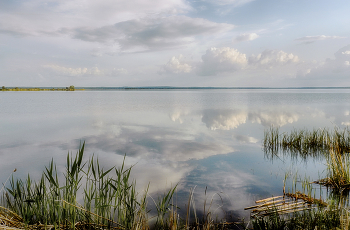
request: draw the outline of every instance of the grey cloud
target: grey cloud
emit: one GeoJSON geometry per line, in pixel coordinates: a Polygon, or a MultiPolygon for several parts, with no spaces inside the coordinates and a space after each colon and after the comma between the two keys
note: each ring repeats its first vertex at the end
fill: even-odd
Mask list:
{"type": "Polygon", "coordinates": [[[161,1],[163,0],[118,0],[118,2],[111,0],[101,0],[97,1],[91,0],[76,0],[72,1],[60,0],[38,0],[26,1],[21,0],[17,1],[0,1],[0,9],[2,20],[5,24],[0,24],[1,32],[11,32],[18,33],[22,35],[47,35],[56,36],[60,34],[55,32],[60,28],[75,28],[87,25],[97,27],[113,23],[136,18],[144,17],[148,15],[169,14],[183,13],[191,9],[187,2],[183,0],[161,1]]]}
{"type": "Polygon", "coordinates": [[[338,39],[343,38],[345,37],[335,36],[318,35],[316,36],[307,36],[295,39],[295,41],[300,42],[306,44],[308,44],[313,43],[317,41],[321,40],[338,39]]]}
{"type": "Polygon", "coordinates": [[[223,23],[215,23],[204,19],[196,18],[191,18],[184,16],[172,16],[172,17],[135,20],[131,20],[120,22],[110,26],[106,26],[93,29],[84,27],[68,30],[66,29],[59,31],[64,34],[67,33],[71,34],[74,38],[92,42],[111,43],[118,43],[122,51],[135,49],[139,51],[152,50],[175,47],[193,42],[195,37],[199,35],[209,35],[233,29],[234,25],[223,23]]]}
{"type": "Polygon", "coordinates": [[[5,34],[15,36],[27,36],[32,34],[26,32],[23,30],[17,30],[2,28],[4,29],[0,29],[0,34],[5,34]]]}

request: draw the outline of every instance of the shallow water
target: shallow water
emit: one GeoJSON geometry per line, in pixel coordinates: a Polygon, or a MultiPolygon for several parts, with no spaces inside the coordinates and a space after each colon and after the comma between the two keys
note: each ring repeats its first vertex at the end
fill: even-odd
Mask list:
{"type": "Polygon", "coordinates": [[[306,162],[302,160],[292,160],[287,157],[276,158],[272,161],[262,152],[263,131],[271,126],[279,126],[281,132],[302,128],[344,127],[350,123],[350,90],[342,89],[322,90],[318,89],[264,90],[252,89],[221,90],[163,90],[40,92],[0,92],[0,160],[0,180],[2,184],[16,167],[15,177],[25,177],[28,173],[37,177],[53,157],[61,170],[64,168],[67,151],[76,152],[81,142],[86,141],[86,155],[96,154],[104,166],[121,165],[124,155],[128,165],[134,164],[133,175],[136,179],[139,191],[143,191],[150,181],[150,194],[161,193],[166,189],[177,184],[176,203],[182,210],[187,203],[190,189],[194,189],[197,211],[201,212],[205,199],[210,200],[214,197],[212,208],[218,216],[223,210],[237,217],[249,217],[249,212],[243,208],[254,204],[257,199],[282,194],[283,183],[286,173],[306,175],[312,180],[320,179],[325,168],[323,160],[310,159],[306,162]]]}

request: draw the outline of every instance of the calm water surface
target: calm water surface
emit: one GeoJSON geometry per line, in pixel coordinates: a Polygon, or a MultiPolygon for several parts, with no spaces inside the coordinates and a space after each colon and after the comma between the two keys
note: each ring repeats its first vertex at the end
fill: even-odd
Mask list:
{"type": "Polygon", "coordinates": [[[292,160],[287,157],[271,160],[262,151],[262,142],[264,131],[272,125],[280,127],[282,132],[300,128],[344,127],[350,124],[350,91],[345,89],[331,90],[180,90],[128,91],[86,91],[64,92],[0,92],[0,180],[2,184],[16,167],[15,177],[25,177],[28,173],[37,177],[52,158],[63,171],[67,152],[76,152],[81,142],[85,140],[87,157],[93,154],[97,155],[104,166],[121,165],[124,155],[129,166],[135,164],[133,173],[141,193],[150,182],[150,194],[162,193],[171,186],[178,185],[176,204],[183,210],[187,201],[190,189],[194,189],[197,209],[201,211],[205,199],[214,199],[213,210],[222,205],[216,212],[220,215],[223,210],[237,217],[248,217],[249,213],[243,208],[254,204],[257,199],[282,194],[283,183],[286,173],[292,174],[307,175],[312,180],[316,180],[324,174],[325,164],[322,160],[292,160]]]}

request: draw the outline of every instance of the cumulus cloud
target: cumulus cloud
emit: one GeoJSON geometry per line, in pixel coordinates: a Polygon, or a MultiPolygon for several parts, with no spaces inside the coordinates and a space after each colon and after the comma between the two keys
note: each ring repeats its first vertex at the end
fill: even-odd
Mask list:
{"type": "Polygon", "coordinates": [[[215,75],[219,73],[233,73],[239,71],[245,70],[246,71],[263,69],[264,70],[276,68],[285,66],[291,64],[295,64],[299,63],[299,59],[296,55],[279,50],[266,50],[261,53],[257,55],[253,55],[248,58],[247,59],[246,55],[233,48],[226,47],[218,48],[213,47],[207,50],[205,54],[202,57],[202,62],[197,63],[197,73],[201,75],[215,75]]]}
{"type": "Polygon", "coordinates": [[[81,27],[74,29],[63,29],[59,32],[63,34],[68,34],[77,39],[92,42],[109,43],[118,44],[123,51],[141,51],[154,50],[175,47],[188,44],[194,41],[196,36],[203,35],[210,35],[231,30],[235,27],[231,24],[221,23],[216,23],[200,18],[192,18],[184,16],[170,16],[172,17],[156,18],[146,18],[129,20],[117,23],[113,25],[94,28],[81,27]]]}
{"type": "Polygon", "coordinates": [[[199,74],[204,75],[214,75],[220,72],[234,72],[243,69],[248,64],[247,60],[246,55],[239,52],[235,49],[227,47],[217,48],[214,47],[207,50],[206,53],[202,57],[202,62],[200,66],[199,74]]]}
{"type": "Polygon", "coordinates": [[[297,63],[299,60],[298,56],[294,55],[291,53],[289,54],[283,51],[279,50],[265,50],[260,54],[249,57],[249,64],[253,66],[257,66],[265,68],[273,68],[274,66],[278,66],[293,63],[297,63]]]}
{"type": "Polygon", "coordinates": [[[324,40],[337,39],[343,38],[345,37],[335,36],[318,35],[316,36],[307,36],[295,39],[295,41],[300,42],[306,44],[314,43],[315,42],[320,40],[324,40]]]}
{"type": "Polygon", "coordinates": [[[161,69],[160,73],[164,72],[169,73],[188,73],[192,71],[192,66],[188,64],[183,61],[183,56],[181,55],[178,57],[173,56],[168,62],[168,63],[163,66],[162,67],[162,71],[161,69]]]}
{"type": "Polygon", "coordinates": [[[236,42],[249,41],[257,39],[260,36],[255,33],[243,33],[245,34],[241,34],[237,36],[234,40],[236,42]]]}

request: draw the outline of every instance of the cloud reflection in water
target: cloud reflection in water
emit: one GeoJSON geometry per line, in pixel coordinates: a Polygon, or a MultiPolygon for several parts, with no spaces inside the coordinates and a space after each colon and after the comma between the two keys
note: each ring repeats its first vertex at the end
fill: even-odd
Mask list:
{"type": "MultiPolygon", "coordinates": [[[[256,91],[252,93],[227,91],[189,91],[185,94],[176,91],[162,92],[144,92],[138,91],[134,93],[128,92],[89,92],[78,94],[60,94],[56,100],[52,100],[56,94],[45,94],[48,98],[40,96],[41,103],[35,107],[27,106],[27,113],[16,115],[19,111],[10,114],[2,113],[1,127],[7,131],[2,134],[0,149],[2,175],[8,176],[8,172],[13,172],[13,166],[18,168],[18,175],[24,175],[35,170],[42,170],[53,157],[60,167],[64,166],[67,151],[75,153],[81,141],[86,141],[86,154],[95,154],[106,168],[115,165],[120,167],[125,153],[127,166],[136,164],[132,172],[141,192],[151,182],[150,192],[162,191],[172,185],[179,184],[178,194],[187,202],[189,188],[197,186],[196,195],[199,201],[203,201],[206,186],[212,195],[215,191],[226,195],[227,210],[237,211],[254,200],[257,195],[269,196],[279,188],[280,178],[271,178],[269,170],[277,165],[284,170],[286,166],[281,162],[268,162],[264,157],[260,147],[264,129],[271,125],[278,126],[287,131],[295,127],[320,127],[345,124],[349,121],[349,112],[348,97],[333,95],[268,93],[256,91]],[[98,103],[90,103],[98,95],[98,103]],[[269,181],[268,185],[262,181],[269,181]]],[[[9,111],[13,111],[11,106],[2,105],[9,111]]],[[[30,99],[34,94],[22,94],[30,99]]],[[[21,102],[21,94],[15,94],[21,102]]]]}

